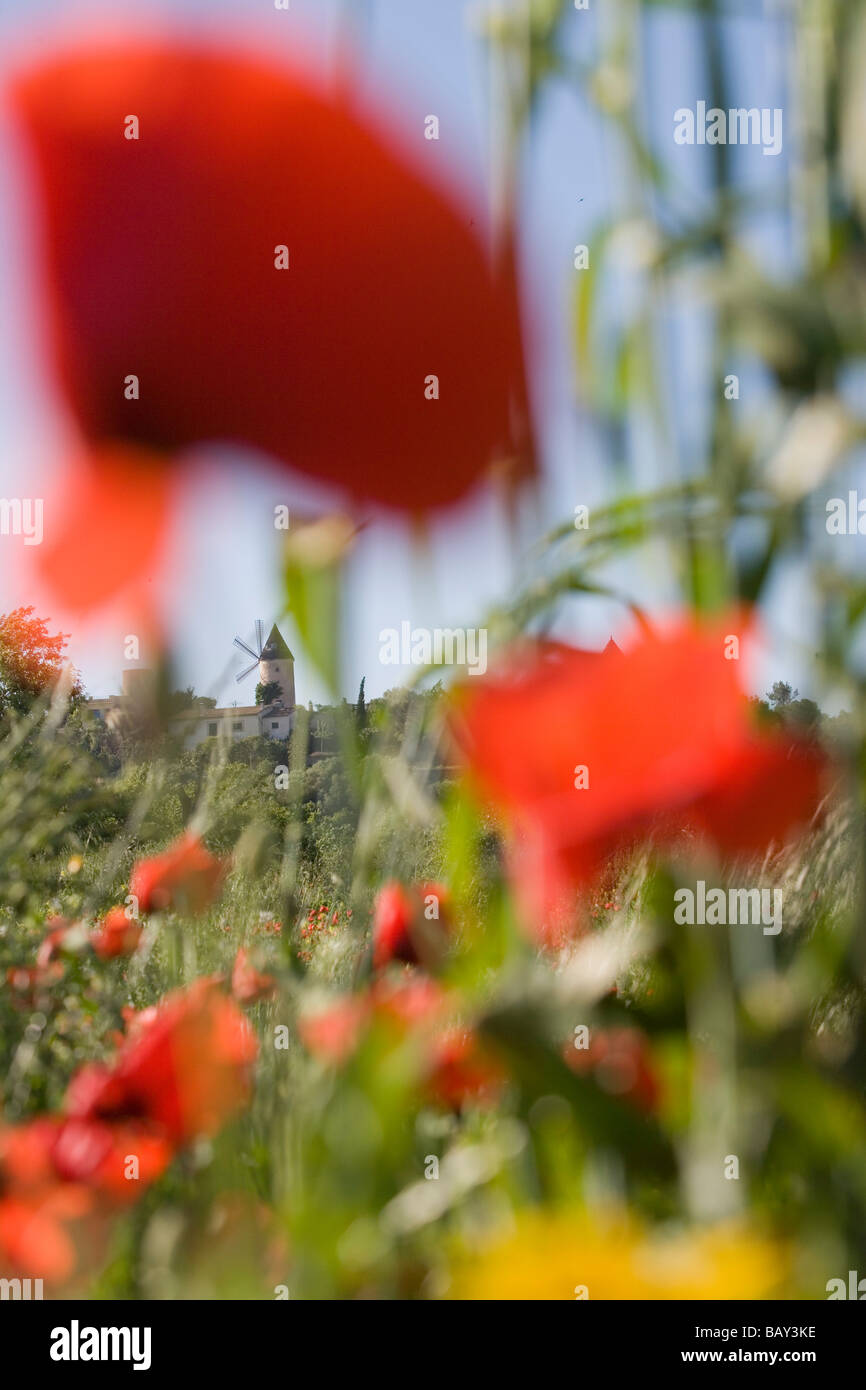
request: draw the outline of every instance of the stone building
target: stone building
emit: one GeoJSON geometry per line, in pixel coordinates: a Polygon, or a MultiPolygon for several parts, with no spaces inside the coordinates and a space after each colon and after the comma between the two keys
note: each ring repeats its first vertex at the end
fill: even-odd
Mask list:
{"type": "MultiPolygon", "coordinates": [[[[171,716],[168,722],[169,732],[182,739],[185,748],[195,747],[212,737],[234,741],[263,736],[279,741],[286,739],[294,727],[296,716],[294,670],[294,658],[278,628],[275,624],[259,655],[259,685],[278,686],[278,694],[266,704],[215,708],[196,706],[171,716]]],[[[140,724],[154,707],[154,673],[144,668],[131,668],[122,672],[122,694],[102,699],[90,699],[85,703],[94,718],[104,721],[108,728],[119,730],[129,723],[140,724]]]]}

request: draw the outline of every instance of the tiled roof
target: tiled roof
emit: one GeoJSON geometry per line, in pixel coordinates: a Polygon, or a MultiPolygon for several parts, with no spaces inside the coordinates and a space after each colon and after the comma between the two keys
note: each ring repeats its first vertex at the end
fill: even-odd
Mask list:
{"type": "Polygon", "coordinates": [[[255,706],[247,707],[209,708],[192,709],[179,712],[170,716],[170,722],[180,719],[202,721],[246,717],[257,715],[260,711],[260,707],[255,706]]]}

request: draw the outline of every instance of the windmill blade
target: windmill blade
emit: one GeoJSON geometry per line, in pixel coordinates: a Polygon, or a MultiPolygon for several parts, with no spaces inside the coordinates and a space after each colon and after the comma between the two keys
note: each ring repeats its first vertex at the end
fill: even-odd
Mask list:
{"type": "Polygon", "coordinates": [[[257,619],[255,623],[256,635],[257,652],[260,657],[263,650],[264,642],[264,637],[263,624],[262,620],[257,619]]]}
{"type": "Polygon", "coordinates": [[[257,661],[259,660],[260,653],[255,652],[251,647],[239,638],[235,637],[233,641],[238,648],[257,661]]]}
{"type": "Polygon", "coordinates": [[[240,682],[246,678],[251,672],[255,670],[258,664],[258,661],[254,661],[249,667],[236,676],[236,682],[240,682]]]}

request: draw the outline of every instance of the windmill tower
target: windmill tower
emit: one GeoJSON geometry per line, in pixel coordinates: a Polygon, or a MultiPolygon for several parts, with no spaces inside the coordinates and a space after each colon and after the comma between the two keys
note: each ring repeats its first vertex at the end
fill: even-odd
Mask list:
{"type": "Polygon", "coordinates": [[[235,677],[238,682],[245,680],[258,665],[259,680],[262,685],[274,683],[278,686],[280,692],[276,702],[290,709],[295,707],[294,657],[275,623],[266,641],[263,637],[263,625],[259,619],[255,622],[255,650],[237,636],[233,643],[248,656],[252,658],[251,664],[235,677]]]}

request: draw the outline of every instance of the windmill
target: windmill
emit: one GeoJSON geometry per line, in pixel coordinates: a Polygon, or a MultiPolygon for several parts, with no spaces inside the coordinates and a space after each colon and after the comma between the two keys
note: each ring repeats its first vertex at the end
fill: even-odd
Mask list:
{"type": "Polygon", "coordinates": [[[252,660],[236,677],[237,682],[244,681],[258,665],[261,687],[271,687],[271,699],[292,708],[295,704],[294,657],[275,623],[265,641],[262,620],[255,620],[255,649],[239,637],[234,637],[234,645],[252,660]]]}
{"type": "Polygon", "coordinates": [[[258,619],[255,622],[255,650],[238,636],[233,639],[234,645],[252,659],[251,664],[237,675],[235,680],[239,683],[248,677],[261,661],[264,648],[264,630],[262,621],[258,619]]]}

